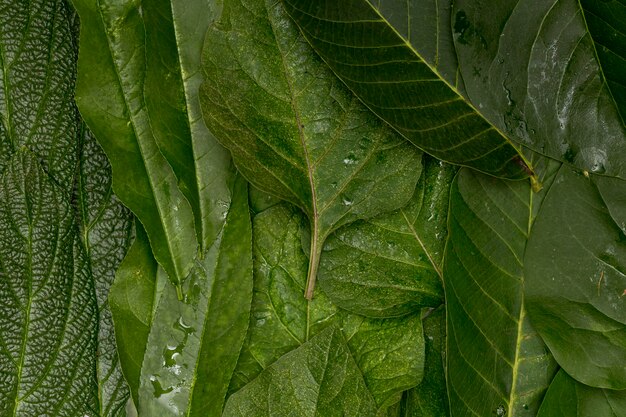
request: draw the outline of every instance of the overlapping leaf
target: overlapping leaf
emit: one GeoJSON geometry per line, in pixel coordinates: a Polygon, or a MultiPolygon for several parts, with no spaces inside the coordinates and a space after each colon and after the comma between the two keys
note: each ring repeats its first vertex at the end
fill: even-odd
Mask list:
{"type": "Polygon", "coordinates": [[[561,370],[553,380],[545,396],[544,400],[537,416],[540,417],[585,417],[589,416],[600,417],[622,417],[626,416],[626,391],[615,391],[588,387],[578,382],[561,370]]]}
{"type": "Polygon", "coordinates": [[[145,28],[138,4],[111,1],[75,0],[74,5],[78,11],[81,21],[79,68],[76,92],[76,100],[83,116],[111,161],[113,173],[113,187],[122,202],[133,211],[146,229],[155,258],[163,267],[172,281],[179,287],[191,270],[198,246],[191,207],[177,186],[178,181],[171,168],[159,149],[149,120],[144,98],[144,89],[146,68],[145,55],[145,28]]]}
{"type": "Polygon", "coordinates": [[[538,1],[531,0],[494,2],[481,0],[454,1],[453,22],[460,69],[470,100],[482,106],[488,119],[513,139],[541,153],[572,164],[581,169],[601,174],[626,178],[626,129],[624,125],[624,97],[623,74],[626,67],[624,44],[625,35],[624,26],[625,7],[622,1],[538,1]]]}
{"type": "Polygon", "coordinates": [[[447,378],[452,416],[476,415],[531,416],[535,414],[556,367],[546,347],[530,324],[525,306],[524,289],[533,286],[525,275],[523,262],[528,238],[546,190],[554,176],[558,164],[542,159],[538,166],[544,183],[544,192],[534,193],[529,183],[498,180],[464,169],[460,171],[452,187],[449,224],[450,237],[446,249],[444,269],[448,327],[447,378]]]}
{"type": "Polygon", "coordinates": [[[311,248],[309,275],[306,296],[311,298],[322,245],[326,238],[335,228],[358,219],[367,218],[399,208],[406,203],[418,179],[420,170],[420,154],[372,115],[341,84],[313,52],[284,11],[281,2],[228,0],[224,2],[222,17],[208,32],[204,52],[204,67],[206,79],[201,91],[204,119],[220,141],[231,150],[236,164],[246,178],[259,187],[301,207],[309,218],[311,225],[311,248]]]}
{"type": "Polygon", "coordinates": [[[336,305],[355,313],[373,317],[392,317],[416,312],[425,306],[436,307],[442,303],[443,295],[441,264],[447,233],[446,228],[449,188],[456,169],[427,156],[424,165],[424,170],[410,203],[396,212],[382,215],[367,221],[360,221],[343,227],[330,236],[325,246],[320,266],[320,286],[336,305]]]}
{"type": "Polygon", "coordinates": [[[456,72],[456,59],[450,31],[450,2],[381,1],[354,0],[337,2],[332,0],[310,2],[305,0],[285,0],[285,4],[290,15],[298,24],[308,40],[325,61],[342,80],[371,110],[420,148],[444,161],[469,166],[490,174],[510,178],[522,178],[528,176],[529,170],[523,157],[509,139],[482,117],[480,103],[476,108],[462,95],[456,72]]]}
{"type": "Polygon", "coordinates": [[[626,311],[624,307],[626,283],[626,238],[625,234],[626,206],[624,196],[626,187],[623,180],[599,177],[591,179],[564,166],[545,200],[531,235],[524,261],[527,278],[526,295],[529,314],[537,330],[550,348],[555,358],[568,374],[585,384],[601,388],[626,389],[626,371],[623,364],[626,359],[626,311]]]}

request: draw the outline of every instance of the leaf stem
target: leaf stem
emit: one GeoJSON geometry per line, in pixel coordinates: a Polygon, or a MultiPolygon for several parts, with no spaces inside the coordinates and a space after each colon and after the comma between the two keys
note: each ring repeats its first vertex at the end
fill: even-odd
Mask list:
{"type": "Polygon", "coordinates": [[[175,286],[178,300],[182,302],[184,298],[182,288],[182,284],[178,283],[175,286]]]}
{"type": "Polygon", "coordinates": [[[321,254],[322,246],[320,243],[318,226],[316,220],[314,220],[311,230],[311,240],[309,262],[305,292],[305,297],[308,301],[313,299],[315,283],[321,254]]]}

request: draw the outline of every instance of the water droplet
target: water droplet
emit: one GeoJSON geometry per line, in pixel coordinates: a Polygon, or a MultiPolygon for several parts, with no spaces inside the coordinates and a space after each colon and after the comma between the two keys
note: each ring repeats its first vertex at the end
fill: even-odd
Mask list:
{"type": "Polygon", "coordinates": [[[333,182],[330,184],[332,188],[336,188],[337,186],[337,182],[333,182]]]}
{"type": "Polygon", "coordinates": [[[530,409],[529,408],[528,404],[523,404],[522,407],[526,410],[530,409]]]}
{"type": "Polygon", "coordinates": [[[506,411],[504,406],[503,405],[499,405],[496,409],[495,411],[497,416],[500,417],[502,417],[506,415],[506,411]]]}
{"type": "Polygon", "coordinates": [[[151,375],[150,378],[151,383],[153,387],[153,394],[155,398],[158,398],[165,394],[172,392],[174,388],[173,387],[163,388],[158,378],[158,375],[151,375]]]}
{"type": "Polygon", "coordinates": [[[343,205],[346,206],[351,206],[353,204],[353,200],[347,197],[344,197],[342,200],[343,205]]]}
{"type": "Polygon", "coordinates": [[[358,158],[352,153],[347,156],[347,157],[343,159],[343,163],[346,165],[353,165],[358,163],[358,158]]]}
{"type": "Polygon", "coordinates": [[[182,345],[173,346],[169,345],[164,348],[163,354],[164,362],[163,361],[164,366],[168,367],[172,367],[177,365],[177,359],[182,351],[182,345]]]}

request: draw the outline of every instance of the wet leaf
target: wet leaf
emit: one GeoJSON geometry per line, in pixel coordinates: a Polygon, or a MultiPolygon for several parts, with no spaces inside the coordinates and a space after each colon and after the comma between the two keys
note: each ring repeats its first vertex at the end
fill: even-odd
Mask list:
{"type": "Polygon", "coordinates": [[[205,121],[221,143],[231,150],[237,167],[251,183],[302,208],[308,216],[311,226],[310,263],[306,297],[311,299],[321,250],[326,237],[339,226],[401,207],[406,203],[419,177],[421,154],[377,119],[352,96],[317,57],[286,14],[281,2],[226,0],[221,18],[207,33],[203,62],[206,80],[201,89],[201,99],[205,121]]]}

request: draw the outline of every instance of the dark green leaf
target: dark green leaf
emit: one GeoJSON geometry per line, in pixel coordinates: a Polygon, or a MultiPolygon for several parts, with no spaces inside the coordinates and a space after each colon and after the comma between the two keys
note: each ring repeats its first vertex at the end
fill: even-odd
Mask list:
{"type": "Polygon", "coordinates": [[[452,163],[470,166],[493,175],[517,179],[527,177],[529,169],[513,143],[482,116],[480,102],[477,110],[461,93],[461,88],[456,79],[454,48],[450,34],[450,1],[439,2],[346,0],[339,2],[332,0],[315,1],[297,0],[284,0],[288,12],[303,31],[307,39],[330,67],[370,109],[421,149],[439,158],[452,163]]]}
{"type": "Polygon", "coordinates": [[[548,194],[533,229],[524,261],[527,278],[526,297],[529,314],[535,327],[549,347],[558,363],[574,378],[588,385],[604,388],[626,389],[626,314],[624,293],[626,288],[626,239],[625,233],[626,206],[624,198],[626,184],[623,180],[600,177],[591,179],[564,167],[548,194]],[[607,209],[607,202],[612,210],[607,209]]]}
{"type": "Polygon", "coordinates": [[[143,96],[146,69],[144,40],[145,30],[140,11],[140,3],[117,2],[110,0],[75,0],[74,4],[81,18],[80,52],[78,64],[79,68],[77,83],[76,100],[85,120],[99,141],[111,162],[113,171],[113,187],[122,202],[131,209],[146,229],[155,258],[163,267],[172,281],[179,286],[190,272],[197,249],[193,215],[189,204],[176,185],[178,181],[168,163],[159,150],[148,117],[143,96]]]}
{"type": "Polygon", "coordinates": [[[72,28],[71,10],[64,0],[33,0],[25,1],[1,0],[0,8],[0,174],[9,162],[13,153],[20,148],[25,146],[37,155],[43,163],[46,171],[64,188],[70,189],[73,184],[78,154],[78,136],[77,112],[73,97],[76,62],[75,55],[76,46],[72,28]]]}
{"type": "Polygon", "coordinates": [[[541,160],[537,167],[544,183],[544,192],[533,193],[530,183],[499,180],[464,169],[459,172],[451,190],[449,226],[450,235],[446,250],[444,269],[448,327],[447,378],[452,416],[489,416],[495,414],[501,416],[534,416],[556,367],[546,347],[530,324],[524,304],[524,289],[533,286],[524,275],[523,263],[528,237],[538,208],[559,164],[553,161],[541,160]]]}
{"type": "Polygon", "coordinates": [[[248,206],[247,183],[239,176],[232,191],[232,202],[222,229],[202,260],[198,260],[189,278],[183,285],[184,299],[179,301],[173,287],[167,284],[156,300],[155,308],[147,340],[140,340],[145,351],[141,368],[138,404],[139,415],[154,416],[207,416],[220,415],[228,387],[247,331],[252,293],[252,257],[251,228],[248,206]]]}
{"type": "Polygon", "coordinates": [[[328,238],[320,264],[320,286],[336,305],[355,313],[373,317],[390,317],[419,312],[422,306],[436,307],[442,303],[443,296],[441,264],[447,233],[446,227],[449,189],[455,168],[428,157],[425,161],[425,169],[409,204],[398,211],[342,227],[328,238]]]}
{"type": "Polygon", "coordinates": [[[306,297],[311,298],[322,245],[328,235],[339,226],[401,207],[407,202],[418,179],[420,170],[420,153],[382,124],[347,91],[313,52],[284,11],[281,2],[227,0],[220,20],[208,31],[204,53],[204,66],[206,81],[200,90],[205,120],[220,141],[231,150],[238,169],[256,186],[295,204],[305,210],[311,225],[311,253],[306,297]]]}
{"type": "Polygon", "coordinates": [[[0,179],[0,308],[0,368],[3,376],[0,380],[0,416],[83,416],[98,413],[98,394],[95,374],[98,319],[97,304],[87,258],[80,241],[72,207],[67,197],[67,191],[55,184],[41,168],[34,155],[29,152],[17,152],[0,179]]]}
{"type": "Polygon", "coordinates": [[[561,370],[553,380],[547,392],[537,416],[539,417],[626,417],[626,391],[615,391],[589,387],[578,382],[561,370]]]}
{"type": "Polygon", "coordinates": [[[326,417],[341,416],[367,417],[376,415],[376,405],[368,390],[343,336],[337,327],[332,326],[314,337],[306,343],[282,357],[260,374],[258,378],[230,397],[223,414],[225,417],[238,416],[244,417],[287,416],[322,416],[326,417]]]}
{"type": "Polygon", "coordinates": [[[379,407],[383,407],[396,400],[402,391],[418,384],[421,379],[424,355],[421,323],[417,314],[399,319],[375,320],[338,311],[321,290],[311,302],[302,297],[302,291],[305,285],[307,260],[302,250],[300,233],[303,229],[304,217],[297,208],[283,203],[272,207],[254,217],[255,291],[248,337],[238,364],[231,391],[236,391],[285,354],[301,345],[330,325],[335,324],[342,328],[352,355],[363,375],[366,384],[379,407]]]}
{"type": "Polygon", "coordinates": [[[194,213],[195,225],[202,252],[213,242],[220,230],[221,221],[228,211],[233,178],[230,158],[227,151],[216,142],[202,120],[198,92],[202,77],[200,62],[203,40],[212,19],[217,15],[218,1],[212,0],[197,1],[175,0],[166,1],[156,0],[146,0],[141,2],[142,14],[146,32],[145,46],[146,62],[146,74],[144,92],[151,125],[159,148],[172,167],[178,179],[178,185],[189,202],[194,213]]]}
{"type": "Polygon", "coordinates": [[[111,285],[115,277],[115,271],[125,255],[130,243],[132,222],[130,213],[114,196],[111,189],[111,170],[108,160],[89,131],[83,128],[83,137],[76,191],[76,196],[79,213],[81,238],[88,258],[95,286],[99,319],[98,332],[97,374],[98,378],[100,406],[99,413],[101,417],[125,416],[124,409],[129,396],[129,391],[121,371],[115,344],[115,336],[111,313],[107,299],[111,285]]]}
{"type": "Polygon", "coordinates": [[[587,10],[583,14],[580,2],[573,0],[539,3],[533,0],[514,1],[460,0],[454,2],[454,29],[460,69],[469,98],[483,107],[485,116],[514,140],[543,154],[567,162],[587,171],[626,178],[626,128],[620,115],[618,106],[612,93],[618,83],[623,90],[623,74],[626,67],[624,48],[624,25],[625,7],[622,1],[583,1],[587,10]],[[603,15],[613,15],[601,23],[594,20],[594,11],[601,11],[603,15]],[[603,43],[616,54],[611,53],[603,47],[603,43]],[[594,24],[588,27],[585,18],[594,24]]]}

